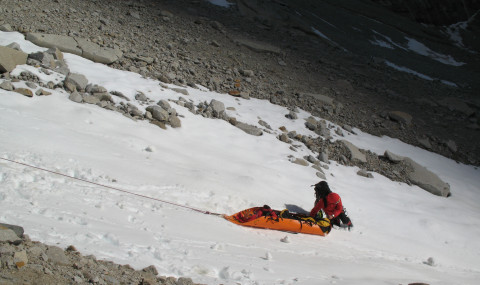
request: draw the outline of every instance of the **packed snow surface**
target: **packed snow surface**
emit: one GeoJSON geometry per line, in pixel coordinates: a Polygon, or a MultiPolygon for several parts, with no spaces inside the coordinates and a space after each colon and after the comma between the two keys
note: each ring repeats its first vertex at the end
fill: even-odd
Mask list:
{"type": "MultiPolygon", "coordinates": [[[[325,237],[241,227],[215,216],[109,189],[0,159],[0,222],[21,225],[32,239],[65,247],[73,243],[83,254],[91,254],[139,269],[154,264],[162,275],[187,276],[199,283],[218,284],[405,284],[416,282],[435,284],[477,284],[480,277],[480,188],[480,172],[477,168],[465,165],[387,137],[377,137],[355,130],[358,135],[346,134],[345,138],[360,147],[381,154],[387,149],[400,155],[409,156],[438,175],[451,186],[452,197],[446,198],[435,196],[417,187],[392,181],[376,173],[373,180],[356,175],[358,168],[341,166],[331,160],[326,175],[331,188],[340,195],[355,226],[351,232],[335,229],[325,237]]],[[[113,69],[70,54],[64,54],[71,71],[86,75],[90,83],[102,85],[110,91],[120,91],[140,108],[146,108],[133,98],[139,90],[153,100],[185,98],[196,103],[217,99],[232,107],[227,113],[242,122],[257,125],[260,118],[272,126],[273,132],[258,137],[249,135],[223,120],[207,119],[171,102],[181,116],[182,128],[164,130],[145,121],[134,121],[120,114],[93,105],[72,103],[64,90],[50,90],[53,95],[29,98],[0,89],[0,158],[13,160],[135,193],[211,212],[231,214],[250,207],[267,204],[276,210],[295,207],[308,211],[313,207],[314,197],[311,185],[319,181],[315,169],[291,163],[289,156],[300,158],[313,153],[301,145],[296,152],[277,138],[280,125],[305,135],[317,136],[305,128],[304,119],[311,115],[301,109],[296,120],[287,120],[288,109],[257,99],[244,100],[202,89],[188,88],[189,97],[163,87],[157,81],[143,78],[137,74],[113,69]]],[[[44,50],[24,40],[19,33],[0,33],[0,45],[17,41],[27,51],[44,50]]],[[[39,69],[20,65],[12,74],[27,70],[37,74],[45,81],[62,80],[59,74],[44,75],[39,69]]],[[[24,83],[16,82],[15,87],[23,87],[24,83]]]]}

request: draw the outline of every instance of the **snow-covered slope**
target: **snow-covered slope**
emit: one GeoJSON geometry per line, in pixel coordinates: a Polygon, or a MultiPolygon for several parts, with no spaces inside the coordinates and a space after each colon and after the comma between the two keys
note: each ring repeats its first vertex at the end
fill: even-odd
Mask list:
{"type": "MultiPolygon", "coordinates": [[[[360,147],[381,153],[386,149],[411,157],[434,172],[451,185],[452,198],[435,197],[417,187],[390,181],[376,173],[373,180],[356,175],[357,169],[330,163],[326,178],[332,189],[340,195],[356,227],[351,232],[334,230],[326,237],[304,235],[240,227],[218,217],[100,187],[0,159],[0,222],[22,225],[32,239],[63,246],[73,244],[82,252],[140,268],[154,264],[162,275],[190,276],[196,282],[212,284],[404,284],[415,282],[434,284],[476,284],[480,274],[480,244],[478,240],[480,215],[480,171],[389,138],[378,138],[358,131],[359,135],[349,135],[345,138],[360,147]],[[290,243],[281,242],[286,235],[290,243]]],[[[226,122],[196,116],[183,107],[174,105],[182,120],[182,128],[164,130],[144,121],[135,121],[96,106],[71,102],[63,90],[54,90],[50,96],[29,98],[0,89],[0,157],[30,164],[128,191],[208,211],[230,214],[249,207],[266,204],[282,210],[288,203],[310,211],[314,200],[311,185],[319,181],[313,168],[290,163],[288,156],[302,157],[311,153],[304,147],[294,152],[274,134],[251,136],[226,122]]],[[[287,120],[288,110],[257,99],[244,100],[204,90],[188,89],[190,96],[184,96],[136,74],[112,69],[69,54],[64,55],[71,71],[84,74],[91,83],[102,85],[110,91],[120,91],[134,102],[135,93],[139,90],[153,100],[186,98],[196,103],[216,99],[235,109],[227,111],[244,123],[257,124],[260,118],[277,130],[281,125],[298,133],[315,135],[305,128],[304,119],[311,115],[301,110],[297,120],[287,120]]],[[[16,41],[29,51],[40,49],[22,40],[17,33],[1,33],[1,45],[16,41]]],[[[28,69],[36,71],[27,66],[19,66],[12,74],[28,69]]]]}

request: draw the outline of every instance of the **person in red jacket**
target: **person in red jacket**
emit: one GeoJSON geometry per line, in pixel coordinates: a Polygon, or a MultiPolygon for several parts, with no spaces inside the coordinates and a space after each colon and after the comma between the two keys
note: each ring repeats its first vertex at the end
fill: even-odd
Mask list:
{"type": "Polygon", "coordinates": [[[321,210],[323,210],[327,217],[331,221],[332,225],[348,228],[350,230],[353,226],[353,225],[350,219],[346,214],[340,197],[338,194],[331,191],[326,181],[322,181],[314,185],[316,199],[314,208],[310,211],[310,216],[314,218],[320,213],[321,216],[321,210]],[[340,221],[342,224],[341,226],[340,221]]]}

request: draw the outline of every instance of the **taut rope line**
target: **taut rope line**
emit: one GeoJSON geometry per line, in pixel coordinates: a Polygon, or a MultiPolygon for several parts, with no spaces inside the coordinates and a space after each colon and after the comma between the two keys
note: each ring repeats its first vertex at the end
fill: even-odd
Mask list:
{"type": "Polygon", "coordinates": [[[71,176],[58,172],[39,167],[24,163],[0,157],[1,160],[3,160],[25,166],[43,171],[62,176],[72,179],[99,186],[113,190],[144,198],[164,203],[179,207],[185,208],[191,210],[201,213],[211,215],[221,216],[221,214],[207,211],[179,204],[148,196],[132,192],[114,187],[102,184],[71,176]]]}

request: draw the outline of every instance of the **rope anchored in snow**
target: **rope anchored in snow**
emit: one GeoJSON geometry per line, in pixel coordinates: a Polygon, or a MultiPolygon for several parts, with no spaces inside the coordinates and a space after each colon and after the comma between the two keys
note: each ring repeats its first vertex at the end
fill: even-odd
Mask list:
{"type": "Polygon", "coordinates": [[[132,192],[114,187],[94,182],[84,179],[75,177],[58,172],[39,167],[24,163],[0,157],[1,160],[3,160],[28,167],[43,171],[62,176],[72,179],[99,186],[120,192],[152,200],[163,203],[169,204],[174,206],[183,208],[195,211],[201,213],[211,215],[220,216],[223,214],[215,213],[211,212],[184,205],[179,204],[172,202],[156,198],[145,195],[132,192]]]}

